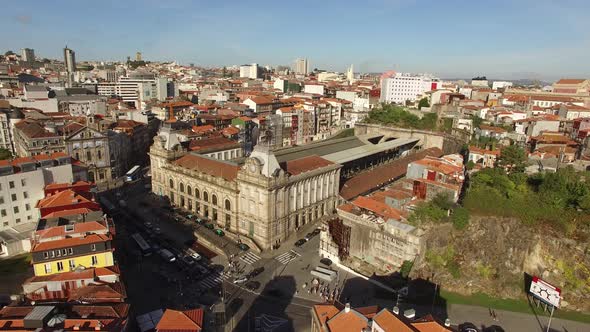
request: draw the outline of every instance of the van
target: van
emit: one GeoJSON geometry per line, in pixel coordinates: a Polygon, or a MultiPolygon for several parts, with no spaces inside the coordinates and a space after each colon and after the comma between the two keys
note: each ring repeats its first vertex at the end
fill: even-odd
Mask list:
{"type": "Polygon", "coordinates": [[[166,261],[168,262],[172,262],[176,261],[176,257],[167,249],[161,249],[159,252],[160,256],[166,261]]]}
{"type": "Polygon", "coordinates": [[[197,253],[197,252],[190,248],[188,249],[187,250],[187,254],[191,257],[196,261],[198,261],[202,259],[201,255],[197,253]]]}

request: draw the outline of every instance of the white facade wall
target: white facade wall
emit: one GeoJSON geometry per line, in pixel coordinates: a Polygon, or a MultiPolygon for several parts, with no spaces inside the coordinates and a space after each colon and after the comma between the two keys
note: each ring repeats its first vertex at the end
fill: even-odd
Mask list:
{"type": "Polygon", "coordinates": [[[389,103],[404,103],[407,101],[414,101],[425,92],[430,91],[439,87],[440,81],[436,78],[426,75],[416,75],[405,73],[397,73],[387,78],[383,78],[381,82],[381,101],[389,103]]]}
{"type": "Polygon", "coordinates": [[[243,65],[241,66],[240,67],[240,78],[249,78],[250,76],[250,66],[248,65],[243,65]]]}
{"type": "Polygon", "coordinates": [[[6,99],[10,104],[10,105],[21,108],[34,108],[42,110],[44,112],[59,112],[58,102],[56,98],[53,98],[41,100],[25,100],[18,98],[10,98],[6,99]]]}
{"type": "Polygon", "coordinates": [[[504,81],[494,81],[492,84],[492,89],[496,90],[500,88],[505,88],[514,86],[512,82],[504,81]]]}
{"type": "Polygon", "coordinates": [[[4,176],[0,176],[0,231],[4,229],[29,222],[37,222],[40,213],[36,207],[38,201],[45,197],[44,192],[45,185],[52,183],[69,183],[73,182],[72,166],[69,164],[44,168],[39,168],[35,171],[23,172],[4,176]]]}
{"type": "Polygon", "coordinates": [[[310,93],[324,95],[325,91],[325,87],[322,85],[316,85],[306,84],[304,87],[304,92],[306,93],[310,93]]]}
{"type": "Polygon", "coordinates": [[[336,91],[336,98],[337,98],[345,100],[352,102],[354,102],[355,99],[357,95],[357,92],[353,91],[336,91]]]}

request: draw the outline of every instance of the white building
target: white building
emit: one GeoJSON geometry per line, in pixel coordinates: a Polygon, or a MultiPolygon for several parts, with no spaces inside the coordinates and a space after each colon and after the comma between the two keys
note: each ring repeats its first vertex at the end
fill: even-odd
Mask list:
{"type": "Polygon", "coordinates": [[[308,60],[305,58],[300,58],[295,60],[295,73],[298,74],[303,75],[307,75],[308,73],[308,60]]]}
{"type": "Polygon", "coordinates": [[[508,81],[494,81],[492,84],[492,89],[495,90],[502,88],[512,87],[513,85],[513,83],[508,81]]]}
{"type": "Polygon", "coordinates": [[[323,85],[317,84],[305,84],[304,89],[304,93],[318,94],[323,96],[325,92],[325,88],[323,85]]]}
{"type": "Polygon", "coordinates": [[[71,157],[61,153],[55,153],[51,155],[42,155],[31,157],[19,158],[13,161],[3,161],[0,165],[0,231],[25,223],[37,222],[40,213],[36,207],[38,200],[45,198],[44,189],[45,185],[52,183],[71,183],[74,179],[71,162],[71,157]]]}
{"type": "Polygon", "coordinates": [[[425,92],[438,89],[441,85],[440,80],[430,75],[392,72],[389,72],[381,76],[381,101],[389,103],[404,103],[407,101],[414,101],[425,92]]]}
{"type": "Polygon", "coordinates": [[[23,48],[21,51],[21,60],[24,62],[34,62],[35,60],[35,58],[34,49],[27,48],[23,48]]]}
{"type": "Polygon", "coordinates": [[[107,96],[116,95],[121,97],[125,103],[133,102],[136,108],[140,108],[142,104],[147,102],[152,99],[156,99],[160,101],[166,100],[167,96],[167,89],[168,79],[164,77],[155,78],[152,74],[135,74],[137,75],[121,76],[116,83],[106,82],[97,84],[97,91],[99,95],[107,96]]]}
{"type": "Polygon", "coordinates": [[[258,63],[253,63],[249,65],[241,65],[240,68],[240,78],[244,78],[257,79],[259,76],[259,68],[257,64],[258,63]]]}

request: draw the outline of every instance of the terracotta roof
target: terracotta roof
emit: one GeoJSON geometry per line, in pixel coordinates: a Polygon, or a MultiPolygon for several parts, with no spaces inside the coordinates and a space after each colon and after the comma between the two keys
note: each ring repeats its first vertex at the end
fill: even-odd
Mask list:
{"type": "Polygon", "coordinates": [[[405,175],[407,171],[407,165],[412,162],[423,158],[427,156],[432,156],[439,157],[443,155],[442,151],[438,148],[429,148],[410,155],[404,158],[396,160],[361,173],[345,181],[340,191],[340,196],[346,200],[349,200],[355,197],[381,187],[405,175]]]}
{"type": "Polygon", "coordinates": [[[500,155],[501,151],[499,150],[492,150],[482,149],[475,146],[469,146],[469,152],[472,153],[482,154],[496,155],[496,156],[500,155]]]}
{"type": "Polygon", "coordinates": [[[194,332],[199,332],[202,330],[203,322],[203,309],[195,309],[183,311],[178,311],[167,308],[156,327],[157,332],[175,332],[179,331],[194,332]]]}
{"type": "Polygon", "coordinates": [[[204,125],[200,126],[194,126],[192,127],[192,131],[196,133],[203,133],[213,131],[215,130],[215,127],[211,125],[204,125]]]}
{"type": "Polygon", "coordinates": [[[208,151],[228,149],[234,148],[241,147],[240,143],[222,136],[218,137],[199,139],[189,141],[189,150],[204,153],[208,151]]]}
{"type": "Polygon", "coordinates": [[[586,79],[560,79],[554,84],[580,84],[586,81],[586,79]]]}
{"type": "Polygon", "coordinates": [[[373,321],[379,325],[384,331],[407,332],[416,332],[420,330],[418,330],[410,324],[409,320],[402,316],[396,315],[392,312],[387,309],[383,309],[373,317],[373,321]]]}
{"type": "Polygon", "coordinates": [[[567,104],[563,106],[569,111],[569,110],[584,111],[590,111],[590,108],[585,107],[577,105],[571,104],[567,104]]]}
{"type": "Polygon", "coordinates": [[[119,303],[111,305],[73,305],[70,310],[73,314],[79,317],[87,317],[110,318],[123,318],[127,317],[129,310],[130,305],[127,303],[119,303]]]}
{"type": "Polygon", "coordinates": [[[70,301],[79,301],[100,303],[101,302],[123,302],[127,296],[125,288],[121,282],[117,282],[113,283],[103,283],[86,285],[86,286],[72,290],[68,299],[70,301]]]}
{"type": "Polygon", "coordinates": [[[172,162],[177,166],[197,171],[216,177],[221,177],[228,181],[234,181],[237,176],[239,166],[198,155],[188,154],[172,162]]]}
{"type": "Polygon", "coordinates": [[[37,208],[48,208],[53,207],[72,206],[74,209],[76,205],[84,203],[91,203],[96,209],[94,210],[99,210],[100,208],[99,204],[90,199],[84,196],[89,196],[89,193],[79,193],[69,189],[68,189],[63,191],[51,194],[40,200],[37,204],[37,208]]]}
{"type": "Polygon", "coordinates": [[[386,220],[390,219],[401,220],[402,218],[400,211],[384,203],[369,197],[359,196],[351,203],[356,206],[373,212],[381,217],[386,220]]]}
{"type": "Polygon", "coordinates": [[[252,100],[255,104],[260,105],[264,105],[273,104],[273,100],[267,97],[263,96],[256,96],[248,99],[252,100]]]}
{"type": "Polygon", "coordinates": [[[31,306],[6,306],[0,310],[0,318],[4,319],[7,318],[22,318],[29,314],[33,309],[33,307],[31,306]]]}
{"type": "Polygon", "coordinates": [[[87,279],[92,279],[96,276],[105,276],[112,275],[119,276],[120,272],[118,266],[111,266],[109,267],[100,267],[94,268],[90,267],[83,270],[66,272],[42,276],[34,276],[28,279],[24,282],[25,284],[30,283],[34,283],[52,281],[65,281],[87,279]]]}
{"type": "Polygon", "coordinates": [[[314,170],[320,168],[329,166],[334,164],[334,163],[317,155],[313,155],[302,158],[288,161],[283,164],[283,168],[288,174],[293,175],[297,175],[306,172],[314,170]]]}
{"type": "Polygon", "coordinates": [[[368,319],[354,309],[349,309],[351,310],[347,313],[343,310],[327,322],[327,326],[331,332],[362,331],[367,328],[368,324],[368,319]]]}
{"type": "Polygon", "coordinates": [[[31,252],[36,252],[43,251],[60,248],[71,247],[88,244],[105,242],[112,240],[111,236],[107,235],[97,234],[91,234],[84,237],[67,238],[59,240],[53,241],[44,242],[36,244],[31,250],[31,252]]]}
{"type": "Polygon", "coordinates": [[[313,306],[313,309],[321,324],[325,324],[328,320],[335,316],[341,310],[332,304],[317,304],[313,306]]]}
{"type": "Polygon", "coordinates": [[[51,183],[45,186],[45,190],[52,190],[67,189],[81,187],[87,186],[91,186],[92,184],[91,182],[81,181],[75,181],[77,182],[69,183],[51,183]]]}
{"type": "Polygon", "coordinates": [[[22,121],[15,124],[15,128],[22,132],[26,136],[30,138],[36,138],[55,137],[60,136],[56,133],[53,133],[48,131],[40,124],[36,122],[22,121]]]}
{"type": "Polygon", "coordinates": [[[222,134],[229,136],[231,136],[239,134],[240,130],[240,129],[237,128],[232,126],[228,126],[230,127],[225,128],[222,130],[222,134]]]}
{"type": "Polygon", "coordinates": [[[444,326],[437,321],[436,321],[430,314],[413,322],[412,321],[412,326],[416,328],[420,332],[452,332],[453,330],[444,326]]]}
{"type": "Polygon", "coordinates": [[[91,221],[87,222],[79,222],[73,224],[73,231],[65,233],[65,226],[57,226],[37,231],[36,234],[39,240],[46,238],[63,237],[67,234],[79,234],[90,233],[102,230],[106,230],[108,228],[106,226],[96,221],[91,221]]]}
{"type": "Polygon", "coordinates": [[[424,166],[429,169],[432,169],[445,174],[449,174],[463,171],[462,167],[454,165],[449,162],[433,157],[428,156],[424,158],[413,162],[412,164],[416,164],[424,166]]]}

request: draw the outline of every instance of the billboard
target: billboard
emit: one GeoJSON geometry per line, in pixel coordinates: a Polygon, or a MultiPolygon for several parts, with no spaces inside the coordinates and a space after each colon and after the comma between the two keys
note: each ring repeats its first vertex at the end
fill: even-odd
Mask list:
{"type": "Polygon", "coordinates": [[[561,296],[561,290],[537,277],[533,277],[529,291],[533,296],[537,298],[543,302],[556,308],[559,308],[561,296]]]}

